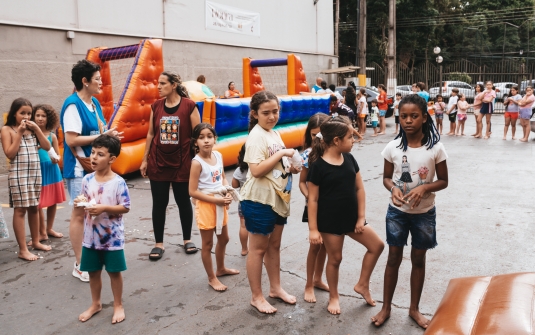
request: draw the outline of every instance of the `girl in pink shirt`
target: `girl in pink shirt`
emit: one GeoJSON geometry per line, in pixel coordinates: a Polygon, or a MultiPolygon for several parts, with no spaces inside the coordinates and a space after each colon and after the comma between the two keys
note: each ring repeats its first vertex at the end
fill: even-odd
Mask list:
{"type": "Polygon", "coordinates": [[[520,105],[520,110],[519,114],[520,118],[520,122],[523,130],[523,138],[519,140],[527,143],[530,133],[530,120],[532,112],[532,107],[535,101],[535,97],[533,94],[533,89],[530,85],[526,89],[526,93],[524,97],[518,102],[519,107],[520,105]]]}
{"type": "Polygon", "coordinates": [[[461,93],[459,96],[459,100],[457,104],[457,108],[458,110],[457,114],[457,118],[459,122],[457,124],[456,134],[457,136],[461,135],[464,136],[464,125],[467,118],[467,112],[469,105],[464,94],[461,93]]]}

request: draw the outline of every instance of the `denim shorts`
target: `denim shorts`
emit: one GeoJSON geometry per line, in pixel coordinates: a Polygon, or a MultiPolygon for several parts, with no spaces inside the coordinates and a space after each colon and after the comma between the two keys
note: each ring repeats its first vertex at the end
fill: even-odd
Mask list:
{"type": "Polygon", "coordinates": [[[74,205],[73,200],[78,196],[81,194],[81,186],[83,177],[75,177],[77,178],[73,178],[65,179],[66,184],[69,195],[69,205],[74,205]]]}
{"type": "Polygon", "coordinates": [[[386,112],[388,111],[385,110],[379,110],[379,117],[384,117],[386,116],[386,112]]]}
{"type": "Polygon", "coordinates": [[[435,113],[435,119],[443,119],[444,115],[443,113],[435,113]]]}
{"type": "Polygon", "coordinates": [[[126,262],[125,258],[124,249],[116,250],[99,250],[83,247],[82,252],[80,266],[81,271],[93,272],[100,271],[105,266],[106,271],[111,273],[120,272],[127,270],[126,262]]]}
{"type": "Polygon", "coordinates": [[[372,128],[376,128],[378,125],[378,121],[374,121],[370,122],[372,123],[372,128]]]}
{"type": "Polygon", "coordinates": [[[437,246],[436,235],[436,208],[434,207],[426,213],[416,214],[412,214],[406,213],[389,205],[386,217],[386,226],[387,244],[391,246],[402,247],[407,245],[408,236],[410,231],[411,237],[411,244],[413,248],[423,250],[431,249],[437,246]]]}
{"type": "Polygon", "coordinates": [[[245,221],[245,226],[248,232],[253,234],[268,235],[272,233],[276,225],[285,225],[287,222],[287,218],[281,216],[274,211],[271,206],[248,200],[244,200],[240,202],[242,211],[245,221]]]}

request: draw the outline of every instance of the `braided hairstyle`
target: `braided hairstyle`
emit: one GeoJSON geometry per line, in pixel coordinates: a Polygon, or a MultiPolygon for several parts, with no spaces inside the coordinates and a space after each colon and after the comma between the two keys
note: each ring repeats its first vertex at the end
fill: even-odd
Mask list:
{"type": "Polygon", "coordinates": [[[258,120],[255,116],[255,114],[258,118],[258,111],[261,105],[272,100],[275,100],[280,109],[280,104],[278,99],[276,95],[269,91],[260,91],[254,94],[251,99],[250,106],[249,123],[248,132],[250,132],[258,122],[258,120]]]}
{"type": "Polygon", "coordinates": [[[320,128],[321,136],[323,138],[316,137],[312,144],[312,150],[309,156],[309,164],[310,164],[318,160],[324,153],[327,148],[333,145],[334,138],[342,138],[347,135],[348,131],[350,131],[352,127],[350,122],[348,118],[344,116],[337,116],[331,118],[321,124],[320,128]]]}
{"type": "Polygon", "coordinates": [[[166,76],[168,80],[171,84],[172,85],[176,83],[177,84],[176,91],[177,93],[180,97],[189,98],[189,95],[187,90],[185,86],[182,85],[181,77],[177,74],[173,72],[167,71],[165,71],[160,74],[166,76]]]}
{"type": "MultiPolygon", "coordinates": [[[[410,94],[403,97],[399,104],[400,112],[404,104],[415,104],[422,113],[422,116],[427,116],[427,121],[422,124],[422,130],[423,136],[421,144],[427,147],[427,149],[431,149],[434,145],[440,141],[440,136],[427,110],[427,104],[423,98],[416,94],[410,94]]],[[[408,144],[405,132],[401,126],[399,132],[395,139],[401,138],[401,141],[398,147],[405,152],[407,150],[408,144]]]]}

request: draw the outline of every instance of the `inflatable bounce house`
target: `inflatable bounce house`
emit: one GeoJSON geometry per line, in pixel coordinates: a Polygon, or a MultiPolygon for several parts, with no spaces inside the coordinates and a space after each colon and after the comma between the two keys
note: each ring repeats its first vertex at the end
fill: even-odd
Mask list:
{"type": "Polygon", "coordinates": [[[304,134],[308,120],[312,115],[319,112],[329,113],[329,95],[301,95],[301,93],[309,93],[309,88],[300,58],[290,53],[286,58],[255,60],[248,58],[243,58],[243,80],[244,98],[224,99],[205,99],[203,103],[203,110],[202,121],[213,125],[218,135],[217,143],[214,149],[222,153],[225,167],[236,164],[239,151],[246,140],[248,133],[250,97],[255,93],[264,90],[270,90],[270,87],[265,87],[263,83],[260,68],[279,66],[287,66],[287,95],[278,95],[281,107],[279,121],[275,128],[280,134],[285,144],[289,148],[299,147],[303,145],[304,134]]]}
{"type": "MultiPolygon", "coordinates": [[[[118,174],[125,174],[137,171],[140,167],[145,148],[151,110],[151,104],[159,98],[157,86],[160,73],[164,71],[162,47],[162,39],[144,39],[139,44],[114,48],[101,47],[90,49],[85,58],[101,66],[102,92],[95,96],[100,103],[109,128],[115,127],[119,132],[124,132],[121,153],[111,168],[118,174]]],[[[280,118],[276,129],[281,135],[287,147],[292,148],[302,146],[304,133],[309,117],[318,112],[329,113],[329,95],[300,95],[301,91],[308,93],[309,89],[300,59],[291,53],[287,58],[256,60],[243,58],[243,76],[244,98],[232,99],[217,99],[205,85],[195,82],[184,82],[192,99],[196,102],[200,112],[202,121],[213,125],[219,137],[215,150],[222,152],[225,167],[236,164],[239,151],[246,139],[248,134],[250,96],[259,91],[270,88],[264,86],[259,68],[282,66],[287,66],[287,95],[279,96],[281,107],[280,118]]],[[[63,145],[63,134],[59,131],[58,136],[63,145]]]]}

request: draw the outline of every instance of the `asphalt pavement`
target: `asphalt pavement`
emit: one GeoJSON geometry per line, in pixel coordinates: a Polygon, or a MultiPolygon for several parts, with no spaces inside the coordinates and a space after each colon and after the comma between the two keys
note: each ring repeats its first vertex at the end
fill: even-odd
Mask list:
{"type": "MultiPolygon", "coordinates": [[[[409,301],[410,248],[405,248],[391,318],[379,329],[368,321],[381,309],[384,272],[388,250],[383,252],[372,276],[371,285],[373,297],[378,301],[377,307],[370,307],[352,290],[358,278],[365,248],[352,240],[346,239],[340,271],[341,315],[333,316],[327,312],[328,292],[316,291],[317,304],[306,303],[303,298],[306,273],[305,264],[308,247],[308,226],[300,221],[305,201],[295,181],[292,189],[291,214],[284,230],[281,251],[281,278],[283,286],[288,292],[297,296],[297,305],[288,305],[278,300],[268,299],[279,311],[273,315],[263,315],[249,305],[250,292],[245,269],[246,257],[241,256],[238,236],[239,222],[236,203],[231,204],[229,228],[231,239],[227,247],[226,266],[241,270],[240,275],[224,277],[220,280],[229,287],[227,292],[219,293],[209,288],[200,253],[187,256],[182,247],[182,237],[177,207],[172,197],[168,208],[165,234],[166,252],[161,260],[154,262],[148,261],[148,254],[154,244],[151,219],[152,203],[148,181],[137,175],[127,176],[133,208],[126,216],[126,254],[128,269],[124,274],[124,302],[126,321],[112,326],[113,301],[108,277],[103,273],[102,311],[84,324],[77,318],[91,303],[89,285],[71,276],[74,259],[68,238],[69,206],[65,202],[57,213],[55,228],[67,237],[47,241],[53,248],[51,252],[38,252],[42,258],[32,263],[17,259],[17,247],[11,225],[13,210],[8,208],[7,175],[0,177],[0,198],[12,237],[0,241],[0,326],[4,334],[204,334],[420,334],[422,330],[408,316],[409,301]]],[[[438,247],[428,252],[426,278],[420,308],[425,315],[432,317],[451,278],[535,271],[535,214],[534,198],[535,182],[535,142],[531,140],[527,143],[502,139],[503,116],[493,116],[493,135],[487,140],[471,138],[475,125],[470,114],[465,137],[443,136],[441,140],[448,154],[449,188],[436,194],[438,247]]],[[[374,138],[368,136],[364,141],[355,144],[352,152],[360,166],[367,197],[367,222],[385,240],[385,220],[389,192],[382,185],[383,159],[379,153],[393,137],[393,117],[387,120],[387,135],[374,138]]],[[[193,241],[200,247],[201,241],[198,229],[193,227],[193,241]]],[[[266,296],[269,290],[267,276],[264,270],[263,288],[266,296]]],[[[225,171],[230,181],[233,168],[225,171]]],[[[518,126],[517,137],[522,135],[518,126]]]]}

